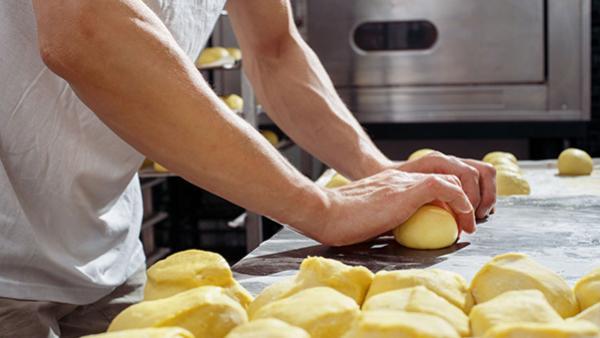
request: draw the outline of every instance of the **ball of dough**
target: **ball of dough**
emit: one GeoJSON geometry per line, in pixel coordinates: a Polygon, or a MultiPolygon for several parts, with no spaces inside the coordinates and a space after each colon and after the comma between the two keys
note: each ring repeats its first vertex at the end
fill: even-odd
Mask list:
{"type": "Polygon", "coordinates": [[[238,49],[240,48],[230,47],[226,49],[229,55],[233,60],[238,61],[242,59],[242,53],[240,49],[238,49]]]}
{"type": "Polygon", "coordinates": [[[181,327],[188,330],[197,338],[223,338],[235,327],[247,322],[247,314],[243,307],[228,295],[223,288],[211,286],[203,286],[166,298],[150,301],[146,301],[130,306],[119,314],[111,323],[108,330],[110,332],[132,329],[158,327],[181,327]]]}
{"type": "Polygon", "coordinates": [[[423,286],[462,310],[468,314],[473,304],[473,300],[467,286],[466,280],[460,275],[456,273],[448,271],[436,269],[406,269],[408,270],[382,271],[376,273],[366,298],[368,300],[376,295],[393,290],[409,288],[417,286],[423,286]]]}
{"type": "Polygon", "coordinates": [[[274,318],[282,320],[294,326],[300,327],[307,331],[314,338],[322,338],[341,337],[350,327],[361,311],[354,300],[329,287],[314,287],[299,292],[287,298],[281,299],[268,304],[259,309],[254,315],[253,319],[268,318],[274,318]]]}
{"type": "Polygon", "coordinates": [[[427,155],[431,153],[436,152],[436,150],[427,148],[423,148],[425,149],[421,149],[414,152],[409,156],[407,160],[409,161],[418,159],[427,155]]]}
{"type": "Polygon", "coordinates": [[[562,152],[559,156],[558,161],[558,166],[559,174],[567,176],[590,175],[593,170],[593,163],[592,159],[589,154],[582,150],[573,148],[568,148],[562,152]]]}
{"type": "Polygon", "coordinates": [[[458,226],[453,215],[443,208],[430,205],[426,205],[417,210],[407,221],[397,227],[393,232],[395,238],[398,243],[409,248],[418,249],[438,249],[450,246],[455,243],[458,237],[458,226]]]}
{"type": "Polygon", "coordinates": [[[587,308],[575,316],[568,319],[569,320],[582,320],[587,321],[593,324],[599,328],[600,330],[600,303],[597,303],[587,308]]]}
{"type": "Polygon", "coordinates": [[[501,196],[520,195],[530,195],[530,188],[529,184],[521,175],[514,173],[506,171],[497,171],[496,176],[496,189],[497,195],[501,196]]]}
{"type": "Polygon", "coordinates": [[[234,279],[228,263],[221,255],[211,252],[199,250],[189,250],[176,253],[156,263],[148,269],[147,274],[148,279],[144,291],[144,300],[154,300],[168,297],[187,290],[201,286],[219,286],[225,288],[225,292],[235,298],[245,309],[253,299],[251,295],[240,285],[234,279]]]}
{"type": "Polygon", "coordinates": [[[457,338],[461,336],[444,320],[435,316],[419,313],[414,313],[399,311],[379,310],[373,311],[363,312],[354,324],[352,328],[343,338],[389,338],[408,337],[431,338],[457,338]]]}
{"type": "Polygon", "coordinates": [[[277,319],[270,318],[268,319],[261,319],[241,325],[232,330],[225,338],[310,338],[309,334],[303,329],[287,324],[287,323],[277,319]]]}
{"type": "Polygon", "coordinates": [[[526,255],[518,253],[507,253],[495,257],[478,271],[471,283],[471,291],[476,304],[483,303],[505,292],[516,290],[536,289],[542,292],[548,301],[563,318],[571,317],[579,312],[579,307],[573,291],[569,286],[559,275],[531,259],[526,255]]]}
{"type": "Polygon", "coordinates": [[[474,306],[469,315],[473,336],[478,337],[483,336],[487,331],[495,326],[500,324],[522,322],[548,323],[564,321],[561,317],[552,307],[541,292],[537,290],[519,290],[517,291],[508,291],[484,303],[480,304],[474,306]]]}
{"type": "Polygon", "coordinates": [[[210,47],[204,49],[201,53],[196,62],[196,66],[199,67],[209,66],[216,63],[223,61],[228,61],[233,60],[226,48],[220,47],[210,47]]]}
{"type": "Polygon", "coordinates": [[[598,337],[600,331],[591,324],[586,322],[574,321],[564,321],[566,322],[546,323],[516,323],[499,325],[488,331],[484,338],[571,338],[589,338],[598,337]]]}
{"type": "Polygon", "coordinates": [[[222,97],[222,99],[229,108],[233,111],[237,113],[242,112],[244,103],[243,98],[238,95],[234,94],[231,94],[224,97],[222,97]]]}
{"type": "Polygon", "coordinates": [[[493,166],[495,168],[497,172],[508,172],[520,176],[522,175],[522,171],[518,165],[511,163],[510,164],[506,163],[501,163],[493,166]]]}
{"type": "Polygon", "coordinates": [[[461,309],[451,304],[446,300],[423,286],[418,286],[410,288],[402,289],[381,293],[374,296],[364,303],[362,311],[387,310],[422,313],[436,316],[445,320],[454,327],[457,332],[462,336],[470,336],[469,318],[465,315],[461,309]]]}
{"type": "Polygon", "coordinates": [[[336,173],[325,186],[325,187],[330,188],[335,188],[343,186],[349,184],[351,181],[345,177],[338,173],[336,173]]]}
{"type": "Polygon", "coordinates": [[[279,142],[279,136],[274,132],[270,130],[262,130],[261,132],[260,130],[261,135],[266,138],[271,145],[276,146],[279,142]]]}
{"type": "Polygon", "coordinates": [[[319,286],[323,286],[332,288],[353,299],[360,306],[364,299],[373,279],[373,272],[362,266],[350,266],[335,260],[321,257],[308,257],[302,261],[298,274],[294,278],[281,281],[270,286],[264,289],[249,306],[248,311],[250,318],[254,318],[254,314],[258,309],[271,302],[288,297],[302,290],[319,286]]]}
{"type": "Polygon", "coordinates": [[[600,268],[598,268],[583,277],[575,284],[574,291],[578,301],[582,309],[585,309],[597,303],[600,303],[600,268]]]}
{"type": "Polygon", "coordinates": [[[249,305],[247,311],[248,315],[251,320],[255,318],[255,315],[258,311],[260,309],[266,305],[274,301],[285,298],[293,294],[296,287],[296,280],[294,276],[293,278],[289,278],[279,281],[268,286],[261,291],[249,305]]]}
{"type": "Polygon", "coordinates": [[[91,335],[80,337],[83,338],[194,338],[194,336],[188,331],[182,328],[174,327],[168,328],[159,328],[137,329],[114,332],[105,333],[101,334],[91,335]]]}
{"type": "Polygon", "coordinates": [[[154,162],[153,165],[153,169],[157,172],[165,173],[170,171],[168,169],[160,164],[156,162],[154,162]]]}
{"type": "Polygon", "coordinates": [[[494,161],[495,159],[500,158],[505,158],[516,164],[518,162],[516,157],[514,154],[507,152],[499,151],[495,151],[487,154],[483,157],[482,161],[485,162],[490,163],[494,161]]]}

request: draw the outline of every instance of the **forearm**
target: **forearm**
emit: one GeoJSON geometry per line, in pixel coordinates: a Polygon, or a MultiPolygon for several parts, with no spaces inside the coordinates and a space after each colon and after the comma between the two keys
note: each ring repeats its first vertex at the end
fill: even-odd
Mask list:
{"type": "Polygon", "coordinates": [[[317,57],[300,37],[293,33],[289,38],[282,41],[278,47],[278,53],[272,54],[253,55],[245,58],[245,66],[260,101],[276,124],[301,146],[324,162],[351,178],[357,179],[380,172],[390,165],[390,161],[380,152],[338,96],[333,85],[317,57]]]}
{"type": "Polygon", "coordinates": [[[322,191],[299,173],[251,127],[228,110],[211,90],[162,24],[140,1],[83,1],[79,0],[65,1],[70,7],[59,12],[40,0],[35,3],[42,55],[52,70],[67,80],[83,101],[117,134],[138,150],[183,176],[190,181],[237,204],[285,223],[300,227],[307,234],[318,238],[319,229],[311,228],[308,219],[316,219],[325,202],[322,191]],[[67,16],[68,20],[61,20],[60,16],[67,16]]]}

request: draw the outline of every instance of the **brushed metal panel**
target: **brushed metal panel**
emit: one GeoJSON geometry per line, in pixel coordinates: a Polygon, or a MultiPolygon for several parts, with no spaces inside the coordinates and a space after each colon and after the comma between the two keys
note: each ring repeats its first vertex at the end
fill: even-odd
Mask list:
{"type": "Polygon", "coordinates": [[[308,0],[308,42],[319,56],[337,86],[428,85],[451,84],[534,83],[545,82],[544,69],[545,40],[544,25],[544,0],[512,0],[492,1],[470,0],[308,0]],[[356,27],[364,22],[409,21],[425,20],[434,24],[438,31],[438,39],[431,49],[416,51],[388,51],[364,52],[353,43],[353,34],[356,27]]]}

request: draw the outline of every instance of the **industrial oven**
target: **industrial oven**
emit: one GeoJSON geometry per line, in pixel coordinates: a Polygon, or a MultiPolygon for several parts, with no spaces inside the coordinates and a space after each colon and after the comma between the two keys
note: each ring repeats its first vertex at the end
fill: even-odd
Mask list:
{"type": "Polygon", "coordinates": [[[307,41],[320,58],[344,101],[361,122],[495,121],[585,121],[590,119],[590,58],[591,0],[504,0],[492,1],[470,0],[303,0],[302,23],[307,41]]]}

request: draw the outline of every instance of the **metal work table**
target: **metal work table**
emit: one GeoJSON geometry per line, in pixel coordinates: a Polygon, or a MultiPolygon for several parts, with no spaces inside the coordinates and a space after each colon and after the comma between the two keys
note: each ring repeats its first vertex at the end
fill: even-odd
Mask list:
{"type": "Polygon", "coordinates": [[[326,247],[287,228],[262,244],[233,267],[236,278],[251,292],[256,294],[266,286],[282,278],[295,274],[301,261],[308,256],[321,256],[336,259],[351,265],[366,265],[371,271],[434,267],[458,272],[469,280],[485,262],[495,255],[511,251],[526,253],[542,264],[558,272],[571,284],[591,269],[600,266],[600,165],[597,161],[592,177],[557,177],[554,161],[526,161],[519,163],[532,188],[531,196],[516,196],[499,199],[496,214],[478,225],[478,231],[473,235],[462,235],[458,242],[451,247],[439,250],[421,251],[404,248],[395,242],[392,237],[382,237],[371,242],[340,248],[326,247]]]}

